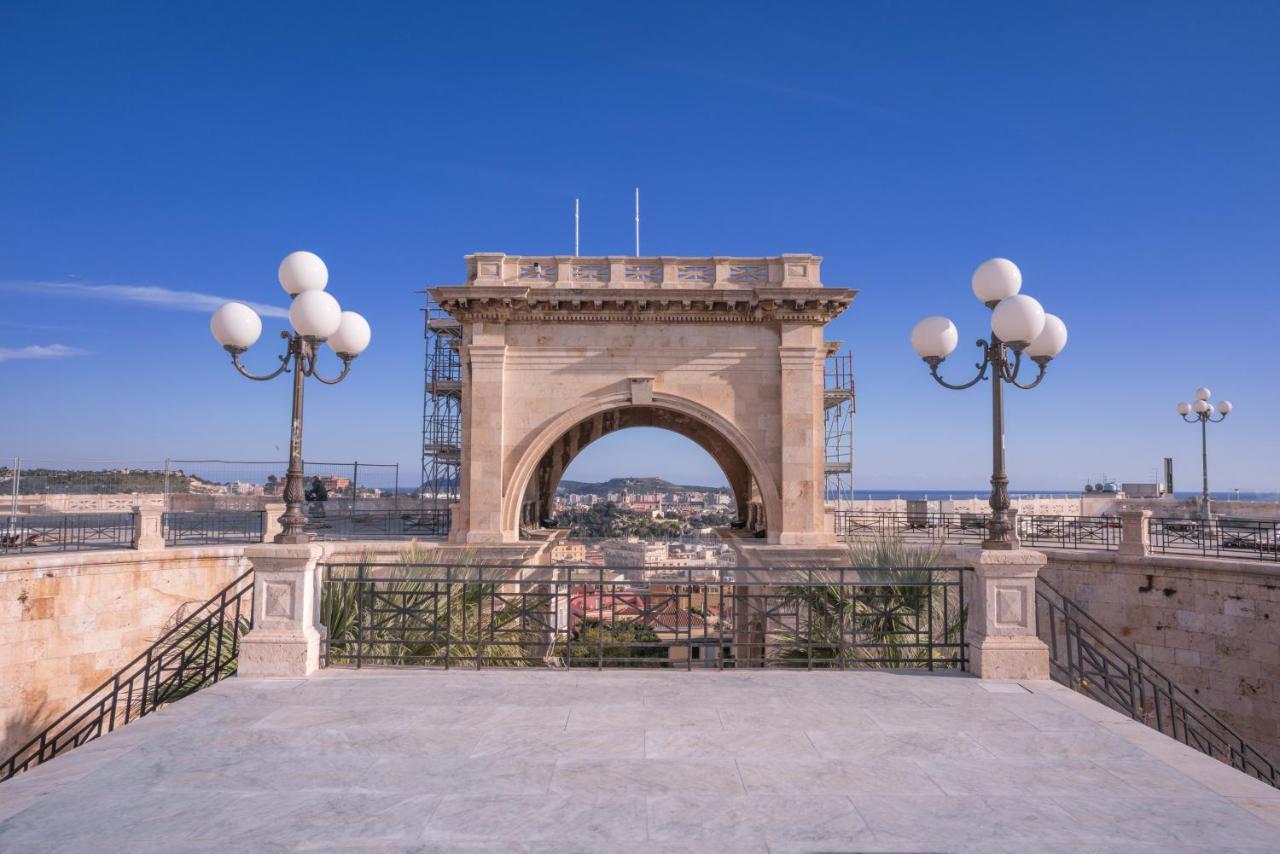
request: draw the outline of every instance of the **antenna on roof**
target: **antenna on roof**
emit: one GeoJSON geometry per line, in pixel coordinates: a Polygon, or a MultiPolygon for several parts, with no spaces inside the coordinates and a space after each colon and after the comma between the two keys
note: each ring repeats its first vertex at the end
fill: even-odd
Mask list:
{"type": "Polygon", "coordinates": [[[640,195],[638,186],[635,190],[635,256],[640,257],[640,195]]]}
{"type": "Polygon", "coordinates": [[[574,217],[574,256],[577,257],[580,253],[579,248],[579,199],[575,198],[574,217]]]}

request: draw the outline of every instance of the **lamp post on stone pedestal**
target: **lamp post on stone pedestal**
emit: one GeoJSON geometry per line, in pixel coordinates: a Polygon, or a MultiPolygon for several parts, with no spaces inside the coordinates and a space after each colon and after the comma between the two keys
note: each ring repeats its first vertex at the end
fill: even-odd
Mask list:
{"type": "Polygon", "coordinates": [[[279,367],[267,374],[252,374],[241,365],[240,357],[260,338],[262,321],[250,306],[230,301],[219,308],[211,319],[211,332],[229,354],[235,369],[249,380],[264,381],[292,371],[292,408],[289,462],[284,490],[285,512],[279,517],[280,531],[274,538],[274,545],[246,546],[245,555],[254,568],[253,629],[242,639],[237,672],[243,676],[304,676],[318,668],[322,630],[319,620],[317,564],[323,549],[306,533],[305,494],[302,450],[304,381],[308,376],[331,386],[345,380],[353,360],[366,349],[372,336],[368,322],[356,312],[342,311],[336,299],[325,292],[329,273],[322,259],[309,252],[293,252],[282,261],[278,271],[280,284],[292,299],[288,317],[294,330],[280,333],[286,343],[279,367]],[[327,343],[342,362],[342,371],[334,378],[326,378],[316,367],[321,344],[327,343]]]}
{"type": "Polygon", "coordinates": [[[367,348],[371,337],[370,325],[360,314],[341,309],[336,299],[324,290],[328,282],[328,270],[323,261],[311,252],[293,252],[283,260],[278,271],[279,281],[292,300],[288,316],[294,332],[284,331],[280,335],[286,342],[284,355],[278,356],[281,365],[270,373],[259,375],[246,371],[239,359],[260,337],[262,325],[258,315],[249,305],[229,301],[215,312],[211,321],[211,330],[215,338],[231,356],[232,364],[240,374],[251,380],[264,381],[292,371],[292,412],[289,461],[284,490],[286,511],[279,519],[282,530],[274,539],[279,544],[307,544],[311,537],[304,531],[307,520],[303,507],[305,492],[302,452],[304,379],[310,376],[330,386],[342,382],[349,373],[351,362],[367,348]],[[342,373],[331,379],[324,377],[316,367],[320,344],[327,343],[342,361],[342,373]]]}
{"type": "Polygon", "coordinates": [[[1044,377],[1049,363],[1065,346],[1068,334],[1065,324],[1054,315],[1046,314],[1038,301],[1020,293],[1022,278],[1018,267],[1006,259],[996,258],[983,263],[973,274],[972,283],[974,294],[992,311],[990,340],[979,339],[976,343],[982,354],[977,375],[966,383],[950,384],[939,375],[938,367],[955,349],[958,339],[956,327],[948,318],[937,316],[922,319],[911,332],[912,347],[930,367],[931,375],[940,385],[953,390],[967,389],[991,377],[993,462],[991,481],[992,489],[989,501],[992,511],[983,548],[1013,550],[1019,547],[1016,526],[1011,520],[1005,457],[1003,386],[1007,383],[1021,389],[1035,388],[1044,377]],[[1020,382],[1024,354],[1039,367],[1036,377],[1028,383],[1020,382]]]}
{"type": "Polygon", "coordinates": [[[911,332],[912,349],[929,365],[932,378],[947,389],[964,390],[989,379],[992,393],[992,437],[991,514],[982,548],[971,555],[977,585],[968,620],[971,670],[985,678],[1048,679],[1048,649],[1037,637],[1035,619],[1035,579],[1046,560],[1044,554],[1020,548],[1014,512],[1010,510],[1005,454],[1004,409],[1004,384],[1023,389],[1035,388],[1044,378],[1049,362],[1066,346],[1067,326],[1054,315],[1046,314],[1038,301],[1021,293],[1022,273],[1012,261],[994,257],[978,267],[971,280],[974,295],[992,311],[990,337],[976,341],[981,353],[977,374],[968,382],[953,384],[941,378],[938,368],[955,349],[959,337],[955,326],[948,318],[937,316],[923,318],[911,332]],[[1039,372],[1028,382],[1021,380],[1024,356],[1036,364],[1039,372]]]}
{"type": "Polygon", "coordinates": [[[1211,390],[1201,386],[1195,393],[1196,400],[1192,403],[1182,402],[1177,405],[1177,411],[1187,423],[1198,423],[1201,427],[1202,449],[1202,482],[1201,513],[1205,519],[1211,518],[1212,514],[1207,471],[1207,423],[1220,423],[1231,413],[1233,406],[1231,402],[1226,400],[1220,401],[1215,405],[1210,402],[1211,390]],[[1219,416],[1214,419],[1215,409],[1219,416]]]}

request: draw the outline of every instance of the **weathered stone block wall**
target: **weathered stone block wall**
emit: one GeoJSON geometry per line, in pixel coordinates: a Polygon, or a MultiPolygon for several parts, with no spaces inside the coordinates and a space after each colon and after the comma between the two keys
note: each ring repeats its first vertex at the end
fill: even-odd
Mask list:
{"type": "Polygon", "coordinates": [[[1136,650],[1275,763],[1280,761],[1280,564],[1169,556],[1127,557],[1112,553],[1043,550],[1050,557],[1042,576],[1109,630],[1135,646],[1136,650]]]}
{"type": "MultiPolygon", "coordinates": [[[[6,758],[36,732],[69,709],[158,639],[176,618],[209,599],[249,568],[242,545],[159,549],[143,551],[125,550],[27,555],[0,558],[0,759],[6,758]]],[[[549,542],[516,547],[479,549],[450,547],[421,553],[424,561],[456,560],[463,563],[510,564],[546,562],[549,542]]],[[[325,542],[325,559],[342,561],[375,560],[395,562],[416,546],[411,541],[325,542]]],[[[416,549],[440,549],[440,543],[417,542],[416,549]]]]}
{"type": "Polygon", "coordinates": [[[204,602],[247,569],[240,546],[28,555],[0,559],[0,756],[7,756],[43,724],[55,719],[157,639],[186,604],[204,602]]]}

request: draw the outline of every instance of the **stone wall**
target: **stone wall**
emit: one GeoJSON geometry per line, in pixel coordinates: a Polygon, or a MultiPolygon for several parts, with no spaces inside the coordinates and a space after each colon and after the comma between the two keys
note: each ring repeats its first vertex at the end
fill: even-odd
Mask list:
{"type": "MultiPolygon", "coordinates": [[[[158,639],[174,621],[209,599],[248,568],[241,545],[32,554],[0,558],[0,759],[6,758],[36,732],[70,708],[158,639]]],[[[458,560],[477,563],[510,564],[546,562],[548,541],[503,548],[478,549],[445,547],[458,560]]],[[[395,562],[415,542],[389,541],[324,543],[327,559],[358,560],[365,555],[378,560],[395,562]]],[[[439,549],[440,543],[416,541],[418,548],[439,549]]],[[[423,555],[425,560],[442,560],[438,553],[423,555]]]]}
{"type": "Polygon", "coordinates": [[[1280,762],[1280,564],[1168,556],[1130,557],[1108,552],[1075,552],[1044,550],[1050,559],[1041,575],[1110,631],[1135,646],[1138,652],[1234,729],[1273,762],[1280,762]]]}
{"type": "Polygon", "coordinates": [[[6,756],[41,725],[57,717],[158,638],[185,605],[204,602],[245,570],[241,547],[202,547],[141,551],[104,551],[20,556],[0,559],[0,756],[6,756]]]}

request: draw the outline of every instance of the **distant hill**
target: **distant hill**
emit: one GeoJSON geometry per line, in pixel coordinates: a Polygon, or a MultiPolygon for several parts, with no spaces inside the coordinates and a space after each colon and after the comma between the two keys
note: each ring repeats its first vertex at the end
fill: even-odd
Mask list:
{"type": "Polygon", "coordinates": [[[691,491],[726,494],[732,494],[727,487],[718,487],[675,484],[658,477],[624,477],[614,478],[602,483],[592,483],[569,480],[561,480],[557,492],[563,494],[589,494],[603,496],[611,492],[656,493],[686,492],[691,491]]]}

